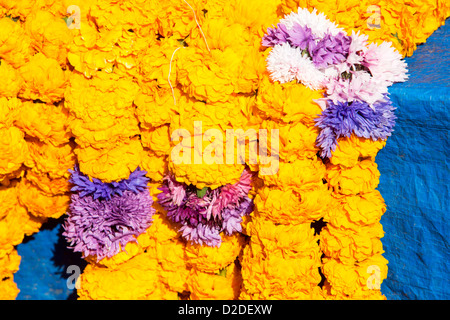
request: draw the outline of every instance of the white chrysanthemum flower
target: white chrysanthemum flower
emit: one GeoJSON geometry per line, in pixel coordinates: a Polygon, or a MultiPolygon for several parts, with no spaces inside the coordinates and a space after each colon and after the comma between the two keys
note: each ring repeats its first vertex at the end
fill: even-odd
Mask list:
{"type": "Polygon", "coordinates": [[[281,19],[280,23],[285,25],[289,31],[297,23],[302,26],[306,26],[310,28],[315,36],[319,38],[323,38],[325,34],[329,33],[335,37],[340,31],[345,33],[344,29],[340,28],[334,23],[329,20],[323,13],[318,13],[316,9],[311,12],[306,8],[298,8],[298,13],[293,12],[281,19]]]}
{"type": "Polygon", "coordinates": [[[324,83],[326,79],[325,73],[315,67],[310,58],[302,53],[300,49],[291,47],[288,43],[282,43],[284,44],[274,46],[267,59],[267,68],[270,73],[272,80],[282,83],[290,82],[295,79],[311,89],[316,90],[324,88],[324,83]]]}

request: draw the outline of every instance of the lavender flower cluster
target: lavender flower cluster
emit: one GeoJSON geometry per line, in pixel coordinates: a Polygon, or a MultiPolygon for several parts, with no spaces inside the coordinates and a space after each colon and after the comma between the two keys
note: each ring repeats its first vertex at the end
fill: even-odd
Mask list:
{"type": "Polygon", "coordinates": [[[152,206],[153,200],[147,187],[149,179],[145,176],[146,172],[137,168],[128,178],[118,182],[104,183],[97,179],[90,179],[76,167],[71,171],[72,175],[70,181],[75,185],[72,189],[71,202],[69,207],[68,216],[63,226],[64,230],[63,234],[73,250],[82,253],[83,257],[92,256],[96,257],[98,261],[106,257],[112,257],[124,249],[126,244],[132,241],[137,242],[136,237],[147,229],[151,224],[155,210],[152,206]]]}
{"type": "Polygon", "coordinates": [[[179,230],[184,238],[189,241],[202,245],[203,243],[209,246],[220,246],[222,239],[219,233],[223,232],[227,235],[242,231],[241,223],[243,216],[250,214],[253,210],[253,201],[247,196],[251,188],[251,180],[252,176],[251,172],[246,169],[242,174],[240,180],[234,184],[228,184],[213,190],[207,189],[203,196],[199,196],[196,187],[191,185],[187,185],[176,181],[174,177],[170,174],[164,178],[163,185],[160,187],[161,193],[157,195],[159,202],[167,212],[168,218],[179,225],[179,230]]]}

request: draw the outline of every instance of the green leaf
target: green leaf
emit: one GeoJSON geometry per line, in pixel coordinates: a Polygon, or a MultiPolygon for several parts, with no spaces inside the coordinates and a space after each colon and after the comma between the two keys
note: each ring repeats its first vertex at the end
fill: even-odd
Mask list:
{"type": "Polygon", "coordinates": [[[208,189],[208,187],[204,187],[203,189],[197,189],[197,197],[202,198],[204,197],[208,189]]]}
{"type": "Polygon", "coordinates": [[[221,268],[217,274],[220,276],[226,277],[227,275],[227,268],[223,268],[222,270],[221,268]]]}

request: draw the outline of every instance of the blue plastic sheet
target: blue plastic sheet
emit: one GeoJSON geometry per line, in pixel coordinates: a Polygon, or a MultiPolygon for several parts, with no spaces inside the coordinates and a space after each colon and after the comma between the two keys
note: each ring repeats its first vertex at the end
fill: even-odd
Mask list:
{"type": "Polygon", "coordinates": [[[63,219],[52,220],[42,226],[41,230],[37,233],[29,237],[26,237],[25,241],[17,247],[18,253],[22,258],[19,271],[14,274],[14,279],[20,290],[16,300],[57,300],[76,299],[76,293],[72,286],[73,282],[70,278],[74,273],[71,269],[67,270],[70,265],[77,265],[82,271],[86,264],[79,253],[75,253],[71,250],[67,248],[67,243],[65,239],[61,234],[63,231],[62,225],[63,219]]]}
{"type": "Polygon", "coordinates": [[[440,28],[406,60],[408,64],[410,77],[408,82],[393,85],[389,90],[392,101],[397,108],[396,113],[398,118],[393,136],[388,139],[386,147],[379,152],[376,161],[381,174],[379,189],[387,205],[387,211],[381,221],[386,234],[382,240],[389,268],[388,277],[382,284],[382,291],[388,299],[450,299],[449,248],[450,233],[447,213],[450,207],[449,194],[449,169],[447,161],[449,157],[449,144],[448,133],[450,125],[449,117],[450,95],[450,19],[446,24],[440,28]]]}
{"type": "MultiPolygon", "coordinates": [[[[409,66],[410,79],[407,83],[396,84],[390,88],[391,99],[397,108],[396,113],[398,119],[393,136],[389,138],[386,146],[377,157],[378,167],[381,173],[379,189],[387,203],[388,209],[381,221],[385,231],[383,242],[385,252],[384,256],[389,260],[389,269],[388,278],[382,283],[382,292],[390,299],[450,299],[449,270],[449,240],[450,236],[447,219],[447,212],[450,207],[449,198],[449,170],[447,162],[449,155],[449,142],[448,138],[450,95],[450,24],[447,20],[447,24],[435,32],[424,45],[420,45],[412,57],[406,59],[409,66]]],[[[84,261],[76,254],[65,248],[66,244],[61,235],[61,220],[47,224],[39,233],[34,235],[18,246],[18,251],[22,258],[20,270],[13,276],[20,290],[18,299],[66,299],[75,297],[73,291],[67,288],[67,267],[72,264],[84,267],[84,261]]]]}

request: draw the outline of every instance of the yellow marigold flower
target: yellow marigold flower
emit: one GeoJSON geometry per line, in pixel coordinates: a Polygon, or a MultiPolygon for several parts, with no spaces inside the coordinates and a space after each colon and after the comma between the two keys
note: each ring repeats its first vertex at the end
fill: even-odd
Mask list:
{"type": "Polygon", "coordinates": [[[45,193],[32,183],[23,178],[19,186],[19,201],[30,213],[39,218],[58,218],[65,214],[69,207],[70,200],[70,196],[67,194],[53,195],[45,193]]]}
{"type": "MultiPolygon", "coordinates": [[[[156,9],[158,13],[157,23],[158,27],[157,31],[164,37],[172,37],[175,39],[184,39],[191,33],[192,29],[197,28],[197,27],[192,10],[185,1],[169,0],[167,1],[159,2],[156,9]]],[[[203,24],[204,14],[202,11],[205,0],[189,0],[187,1],[195,11],[197,19],[201,25],[203,24]]]]}
{"type": "Polygon", "coordinates": [[[259,119],[255,119],[252,115],[252,111],[254,104],[254,97],[249,97],[242,95],[229,96],[229,99],[225,102],[205,103],[189,97],[183,96],[177,101],[178,111],[179,115],[173,115],[170,127],[171,136],[176,129],[185,129],[189,131],[191,135],[194,135],[195,121],[201,121],[200,125],[204,135],[208,129],[216,129],[221,131],[224,142],[227,135],[227,129],[234,130],[229,133],[232,133],[239,129],[247,130],[248,129],[254,129],[257,134],[259,119]]]}
{"type": "Polygon", "coordinates": [[[140,165],[142,160],[143,148],[139,139],[137,138],[134,138],[119,142],[107,149],[106,148],[98,149],[91,146],[83,147],[77,146],[74,151],[77,156],[81,172],[93,178],[97,178],[105,182],[109,182],[127,179],[132,172],[140,165]]]}
{"type": "Polygon", "coordinates": [[[243,298],[248,299],[301,299],[311,295],[311,292],[318,284],[322,280],[317,268],[321,265],[320,259],[310,259],[306,257],[300,258],[289,258],[285,259],[282,255],[274,254],[264,251],[259,245],[252,242],[245,247],[241,262],[243,283],[246,293],[243,298]]]}
{"type": "Polygon", "coordinates": [[[148,234],[150,246],[146,247],[146,244],[142,240],[138,238],[139,244],[145,247],[146,253],[150,256],[157,259],[159,264],[159,272],[161,276],[161,281],[171,290],[178,292],[182,292],[187,290],[186,278],[187,280],[189,273],[186,263],[185,254],[185,243],[179,240],[179,236],[172,222],[170,222],[164,214],[159,213],[153,216],[153,222],[146,232],[148,234]]]}
{"type": "Polygon", "coordinates": [[[190,299],[195,300],[234,300],[238,298],[242,280],[240,272],[236,265],[233,263],[223,271],[225,275],[214,274],[202,272],[195,269],[191,269],[191,273],[188,279],[188,286],[190,293],[190,299]]]}
{"type": "Polygon", "coordinates": [[[0,187],[0,199],[9,200],[0,202],[1,209],[0,211],[3,212],[3,207],[9,208],[6,216],[0,219],[0,252],[5,249],[9,251],[12,247],[21,243],[25,235],[30,235],[38,231],[45,219],[32,216],[28,213],[26,208],[19,203],[18,194],[19,196],[19,188],[16,182],[7,187],[0,187]]]}
{"type": "Polygon", "coordinates": [[[130,79],[124,79],[112,74],[98,73],[96,77],[87,80],[83,75],[75,74],[70,78],[70,84],[65,94],[65,107],[67,107],[71,115],[70,128],[76,139],[77,144],[81,147],[86,147],[90,145],[98,148],[102,147],[109,148],[118,140],[125,140],[139,134],[138,121],[134,114],[134,108],[132,103],[137,91],[137,85],[130,79]]]}
{"type": "Polygon", "coordinates": [[[288,224],[299,224],[320,219],[328,209],[331,198],[326,185],[322,185],[304,192],[291,188],[287,188],[271,187],[265,186],[257,190],[257,194],[254,200],[256,208],[253,214],[256,217],[262,217],[277,223],[288,224]]]}
{"type": "Polygon", "coordinates": [[[31,46],[37,51],[42,53],[47,57],[56,60],[60,65],[64,66],[66,63],[68,47],[72,40],[72,33],[62,18],[54,16],[51,12],[43,10],[37,10],[27,17],[24,27],[31,39],[31,46]]]}
{"type": "Polygon", "coordinates": [[[193,29],[189,37],[185,40],[189,46],[194,46],[205,51],[214,49],[222,50],[229,48],[238,49],[244,47],[252,46],[253,42],[253,38],[248,28],[241,24],[243,21],[235,22],[231,21],[223,15],[220,16],[210,17],[208,12],[206,21],[205,19],[201,25],[203,35],[198,28],[193,29]],[[208,42],[208,48],[206,45],[208,42]]]}
{"type": "Polygon", "coordinates": [[[377,164],[372,160],[369,159],[360,161],[353,167],[347,168],[331,165],[327,165],[326,178],[330,187],[334,188],[334,192],[347,195],[354,194],[371,192],[378,186],[379,182],[380,173],[377,168],[377,164]]]}
{"type": "Polygon", "coordinates": [[[186,266],[185,255],[185,249],[186,243],[178,239],[170,240],[160,243],[157,242],[156,249],[156,257],[160,264],[162,269],[168,271],[175,271],[186,266]]]}
{"type": "Polygon", "coordinates": [[[276,24],[279,19],[278,14],[278,8],[281,2],[280,0],[273,0],[265,1],[263,6],[259,0],[251,0],[243,2],[236,0],[228,1],[224,7],[224,16],[230,19],[231,21],[242,24],[252,32],[257,38],[261,38],[267,30],[268,27],[271,27],[276,24]]]}
{"type": "Polygon", "coordinates": [[[244,165],[240,164],[186,164],[181,164],[175,165],[171,159],[169,162],[169,169],[175,176],[177,181],[194,185],[199,189],[206,187],[210,187],[211,189],[215,189],[223,185],[236,183],[239,179],[244,169],[244,165]]]}
{"type": "Polygon", "coordinates": [[[112,257],[106,257],[97,262],[97,256],[88,256],[84,259],[90,263],[116,269],[120,266],[119,265],[127,261],[143,251],[139,244],[135,242],[128,242],[123,250],[118,253],[112,257]]]}
{"type": "MultiPolygon", "coordinates": [[[[271,120],[266,120],[262,123],[261,128],[267,129],[269,134],[271,129],[279,129],[279,158],[286,162],[291,162],[298,158],[314,158],[314,157],[320,149],[315,144],[319,131],[317,127],[309,125],[306,125],[300,122],[289,124],[284,124],[271,120]]],[[[268,144],[271,145],[272,134],[268,140],[268,144]]]]}
{"type": "Polygon", "coordinates": [[[141,169],[147,171],[146,176],[155,181],[162,181],[163,177],[168,173],[168,156],[158,156],[148,149],[144,147],[140,167],[141,169]]]}
{"type": "Polygon", "coordinates": [[[189,46],[198,48],[205,52],[209,50],[228,51],[240,57],[241,59],[240,66],[235,70],[238,72],[233,75],[234,79],[232,80],[235,85],[235,92],[254,92],[257,88],[259,79],[266,69],[266,64],[264,55],[258,50],[261,41],[261,37],[252,36],[250,30],[245,26],[241,24],[232,22],[224,17],[215,17],[206,20],[202,26],[203,34],[201,33],[199,28],[194,29],[190,36],[185,40],[189,46]],[[208,43],[208,48],[205,44],[208,43]]]}
{"type": "Polygon", "coordinates": [[[322,98],[321,92],[312,90],[303,85],[293,82],[282,84],[277,82],[272,83],[267,74],[261,81],[258,91],[258,97],[256,102],[256,106],[263,114],[267,118],[271,118],[286,123],[294,123],[299,121],[308,126],[314,126],[314,120],[321,111],[320,107],[312,100],[322,98]]]}
{"type": "Polygon", "coordinates": [[[40,189],[45,193],[50,195],[58,195],[68,193],[70,192],[72,186],[67,177],[56,178],[52,178],[46,173],[37,172],[33,170],[27,170],[26,175],[26,179],[32,183],[40,189]]]}
{"type": "Polygon", "coordinates": [[[323,183],[322,179],[324,178],[326,170],[325,166],[320,159],[315,156],[310,159],[297,159],[291,162],[279,162],[279,170],[277,174],[271,175],[259,175],[261,179],[263,179],[266,185],[271,186],[276,186],[284,188],[293,188],[297,190],[303,190],[303,191],[320,188],[323,183]]]}
{"type": "Polygon", "coordinates": [[[188,243],[186,246],[186,257],[188,265],[199,271],[212,273],[217,272],[222,269],[231,264],[238,256],[244,241],[243,237],[238,234],[231,236],[222,235],[222,242],[220,247],[211,247],[188,243]]]}
{"type": "Polygon", "coordinates": [[[23,103],[16,125],[24,131],[27,135],[37,138],[44,143],[50,143],[57,146],[67,143],[70,137],[72,137],[71,133],[68,128],[69,121],[68,120],[69,115],[67,110],[62,103],[57,106],[50,104],[34,103],[31,101],[27,101],[23,103]]]}
{"type": "Polygon", "coordinates": [[[366,299],[366,297],[375,298],[383,298],[380,294],[380,287],[382,282],[387,276],[387,260],[380,254],[367,258],[364,262],[353,265],[347,265],[342,263],[337,260],[328,258],[323,259],[324,262],[322,270],[330,286],[330,294],[340,299],[357,298],[362,298],[366,299]]]}
{"type": "Polygon", "coordinates": [[[20,291],[17,286],[18,285],[14,282],[13,275],[13,274],[8,275],[10,276],[6,276],[0,279],[0,300],[15,300],[20,291]]]}
{"type": "Polygon", "coordinates": [[[18,254],[16,249],[12,249],[11,251],[4,255],[0,253],[0,279],[2,279],[11,275],[19,270],[19,266],[20,264],[21,258],[18,254]]]}
{"type": "Polygon", "coordinates": [[[100,70],[110,73],[113,72],[117,52],[114,52],[113,50],[124,31],[121,26],[109,24],[109,28],[104,28],[96,24],[98,18],[100,24],[100,19],[105,18],[101,16],[94,17],[89,14],[93,8],[92,2],[78,3],[80,6],[80,28],[70,30],[74,33],[73,42],[69,47],[69,51],[67,57],[70,63],[75,69],[89,78],[96,74],[100,70]]]}
{"type": "MultiPolygon", "coordinates": [[[[148,93],[140,92],[136,95],[134,102],[136,106],[136,115],[140,122],[141,127],[148,128],[160,126],[171,122],[171,117],[175,116],[178,107],[174,103],[174,99],[170,89],[159,89],[154,84],[148,93]]],[[[181,92],[176,86],[174,89],[174,94],[176,101],[179,101],[181,92]]]]}
{"type": "Polygon", "coordinates": [[[378,140],[374,141],[371,139],[367,139],[359,137],[353,135],[349,138],[346,137],[338,139],[338,144],[336,150],[331,153],[334,155],[330,158],[330,162],[334,165],[339,165],[345,167],[352,167],[356,165],[361,159],[365,159],[369,158],[374,161],[378,151],[382,149],[386,145],[386,140],[378,140]]]}
{"type": "MultiPolygon", "coordinates": [[[[94,48],[89,48],[89,49],[77,47],[76,45],[71,45],[70,50],[67,55],[69,63],[73,66],[75,70],[81,73],[88,78],[90,78],[94,75],[96,75],[98,71],[112,72],[113,68],[114,54],[112,51],[104,51],[94,48]]],[[[84,26],[83,29],[87,29],[84,26]]]]}
{"type": "Polygon", "coordinates": [[[173,271],[167,271],[162,269],[160,270],[161,278],[160,282],[164,283],[169,290],[177,293],[177,296],[181,293],[189,291],[188,290],[187,280],[190,273],[190,269],[187,269],[185,266],[173,271]]]}
{"type": "Polygon", "coordinates": [[[0,203],[1,207],[0,214],[0,220],[7,216],[10,212],[14,211],[16,205],[18,204],[17,199],[17,194],[18,192],[17,187],[17,183],[13,184],[13,185],[8,187],[4,186],[0,186],[0,203]]]}
{"type": "Polygon", "coordinates": [[[146,48],[146,50],[141,53],[139,58],[138,72],[139,70],[138,80],[142,90],[146,93],[153,88],[155,84],[159,87],[165,89],[169,89],[170,85],[168,79],[170,70],[172,86],[176,88],[177,71],[176,64],[177,66],[179,57],[180,51],[174,52],[179,48],[183,48],[181,44],[176,39],[180,38],[169,37],[171,38],[165,38],[146,48]]]}
{"type": "Polygon", "coordinates": [[[29,152],[27,143],[24,139],[24,133],[19,129],[15,127],[5,128],[0,127],[0,181],[7,177],[10,173],[17,172],[21,167],[23,163],[27,160],[29,152]]]}
{"type": "Polygon", "coordinates": [[[381,240],[380,239],[385,235],[381,223],[377,222],[373,224],[361,226],[353,224],[351,228],[348,226],[337,227],[329,223],[322,229],[320,236],[320,245],[322,250],[326,256],[338,259],[343,263],[352,265],[356,261],[361,261],[375,254],[380,254],[384,252],[381,240]]]}
{"type": "Polygon", "coordinates": [[[8,13],[13,17],[19,17],[23,20],[28,16],[30,15],[33,10],[36,6],[36,2],[34,1],[18,0],[1,0],[0,2],[1,6],[8,10],[8,13]]]}
{"type": "Polygon", "coordinates": [[[46,174],[51,178],[63,178],[61,177],[69,178],[70,174],[68,170],[74,167],[76,160],[74,152],[74,144],[71,142],[58,146],[44,143],[35,138],[29,138],[27,141],[29,152],[29,156],[25,163],[25,165],[33,170],[42,174],[46,174]]]}
{"type": "Polygon", "coordinates": [[[25,82],[23,89],[20,93],[20,97],[27,99],[34,100],[38,99],[44,102],[52,103],[60,101],[64,98],[64,92],[66,87],[69,74],[68,70],[62,70],[57,60],[48,58],[41,53],[37,53],[23,66],[19,70],[25,82]]]}
{"type": "Polygon", "coordinates": [[[189,269],[186,263],[185,254],[185,242],[178,239],[165,241],[160,243],[158,238],[155,236],[155,255],[159,263],[160,268],[159,270],[161,277],[161,281],[167,285],[169,289],[179,292],[182,292],[188,290],[187,283],[187,279],[189,275],[189,269]]]}
{"type": "Polygon", "coordinates": [[[2,80],[0,83],[0,96],[9,98],[16,97],[21,90],[23,86],[24,82],[20,76],[19,72],[10,65],[7,61],[3,60],[0,65],[0,77],[2,80]]]}
{"type": "Polygon", "coordinates": [[[161,156],[168,155],[171,149],[171,140],[169,134],[169,128],[167,125],[163,125],[163,126],[151,128],[152,129],[141,129],[140,134],[143,147],[146,147],[152,151],[155,155],[161,156]]]}
{"type": "Polygon", "coordinates": [[[19,99],[15,98],[7,99],[9,98],[4,97],[0,97],[0,128],[10,128],[14,124],[21,109],[22,103],[19,99]]]}
{"type": "Polygon", "coordinates": [[[386,212],[386,206],[383,198],[378,190],[374,190],[374,191],[362,194],[342,196],[336,196],[338,203],[337,210],[334,210],[326,220],[335,226],[340,227],[347,227],[352,228],[355,224],[362,225],[370,225],[380,221],[381,217],[386,212]]]}
{"type": "Polygon", "coordinates": [[[223,51],[215,49],[205,52],[192,47],[187,47],[177,52],[177,79],[183,89],[188,95],[197,99],[208,103],[221,101],[226,102],[231,94],[244,93],[251,93],[253,88],[246,85],[242,86],[236,75],[242,73],[243,67],[242,62],[244,58],[237,53],[231,48],[227,48],[223,51]]]}
{"type": "Polygon", "coordinates": [[[319,246],[317,245],[318,237],[314,235],[315,231],[311,227],[310,223],[306,223],[295,225],[290,225],[276,224],[272,221],[261,219],[252,219],[252,221],[247,224],[246,229],[247,233],[251,238],[252,243],[260,245],[268,254],[272,255],[274,254],[282,256],[285,258],[306,258],[316,260],[320,260],[319,246]]]}
{"type": "MultiPolygon", "coordinates": [[[[0,19],[0,58],[6,61],[15,68],[21,67],[31,59],[32,51],[30,44],[31,40],[22,27],[20,22],[14,22],[11,18],[4,17],[0,19]]],[[[28,1],[24,0],[23,3],[28,3],[28,1]]]]}
{"type": "MultiPolygon", "coordinates": [[[[164,242],[173,240],[179,237],[178,233],[174,227],[173,223],[167,218],[165,214],[160,213],[158,209],[157,214],[153,215],[153,220],[152,224],[149,229],[149,234],[153,239],[159,243],[163,243],[164,242]]],[[[156,204],[153,205],[156,206],[156,204]]]]}
{"type": "Polygon", "coordinates": [[[146,299],[177,299],[177,293],[168,289],[161,281],[158,272],[159,267],[156,259],[148,254],[142,253],[127,261],[121,264],[116,268],[107,268],[92,264],[88,264],[80,276],[79,289],[76,291],[80,299],[104,300],[105,299],[118,300],[129,299],[127,300],[146,299]]]}

